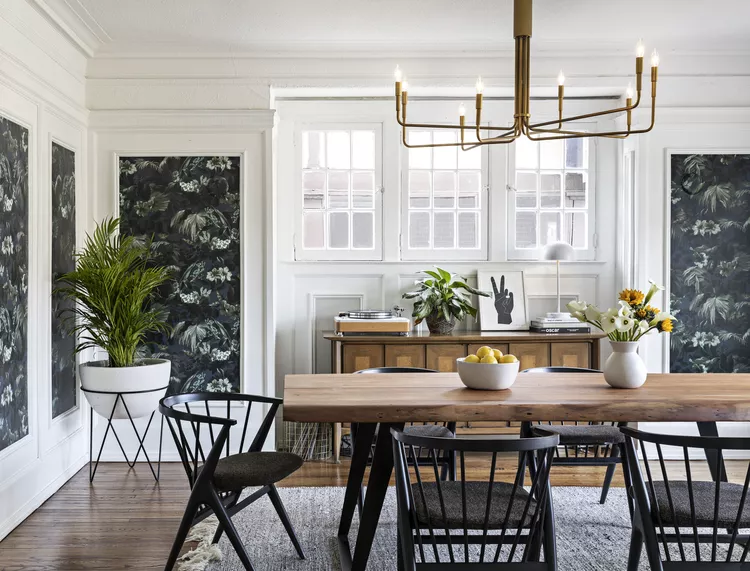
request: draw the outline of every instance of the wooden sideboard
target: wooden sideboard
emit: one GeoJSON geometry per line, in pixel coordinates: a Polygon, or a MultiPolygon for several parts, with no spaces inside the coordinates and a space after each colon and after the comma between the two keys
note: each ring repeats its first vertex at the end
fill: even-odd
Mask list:
{"type": "MultiPolygon", "coordinates": [[[[428,368],[444,372],[456,371],[456,359],[475,352],[480,346],[487,345],[518,357],[521,370],[534,367],[553,366],[600,368],[599,340],[604,337],[602,333],[574,334],[544,334],[525,331],[491,332],[463,331],[445,335],[413,332],[408,336],[369,335],[365,336],[341,336],[331,332],[324,332],[324,338],[331,342],[331,372],[336,373],[352,373],[362,369],[387,366],[428,368]]],[[[505,433],[518,431],[518,423],[504,422],[471,422],[458,426],[459,433],[505,433]]],[[[334,425],[334,458],[337,462],[340,448],[341,427],[334,425]]]]}

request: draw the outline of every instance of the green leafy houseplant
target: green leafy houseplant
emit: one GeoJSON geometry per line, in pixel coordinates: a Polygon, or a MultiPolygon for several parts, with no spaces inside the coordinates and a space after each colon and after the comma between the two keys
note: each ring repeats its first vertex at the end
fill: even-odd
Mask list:
{"type": "Polygon", "coordinates": [[[461,321],[468,315],[475,317],[477,313],[477,309],[471,305],[469,294],[490,297],[489,292],[480,291],[468,285],[464,279],[436,266],[435,270],[422,270],[428,277],[418,282],[419,289],[403,294],[403,299],[415,299],[412,317],[417,325],[426,319],[430,333],[449,333],[455,325],[456,320],[461,321]]]}
{"type": "Polygon", "coordinates": [[[72,335],[77,336],[76,354],[89,348],[100,347],[108,352],[110,367],[127,367],[135,365],[137,352],[147,334],[157,331],[169,332],[169,328],[161,311],[151,306],[155,290],[169,279],[169,271],[162,267],[149,267],[151,243],[139,241],[131,236],[119,235],[119,219],[109,218],[98,224],[92,236],[88,235],[82,252],[76,254],[76,270],[60,276],[57,292],[74,303],[64,311],[66,326],[72,335]]]}

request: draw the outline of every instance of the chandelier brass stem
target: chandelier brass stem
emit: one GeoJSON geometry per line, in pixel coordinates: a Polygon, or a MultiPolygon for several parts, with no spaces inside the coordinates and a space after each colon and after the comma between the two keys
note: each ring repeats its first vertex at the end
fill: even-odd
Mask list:
{"type": "Polygon", "coordinates": [[[651,62],[651,119],[648,128],[632,129],[632,111],[640,106],[642,94],[643,56],[644,49],[642,43],[638,43],[635,66],[635,103],[629,87],[625,105],[612,109],[564,117],[564,76],[560,73],[558,89],[558,111],[556,119],[532,123],[531,118],[531,76],[530,71],[533,0],[514,0],[515,71],[513,124],[509,126],[482,125],[483,97],[483,83],[480,78],[477,82],[477,94],[475,100],[475,123],[467,124],[463,113],[459,118],[459,124],[429,123],[411,123],[407,122],[408,87],[401,79],[401,71],[397,68],[395,88],[396,118],[402,129],[402,140],[405,147],[413,148],[456,147],[467,150],[483,145],[508,144],[523,135],[534,141],[600,137],[609,138],[625,138],[630,135],[649,132],[655,125],[656,88],[658,77],[658,54],[654,51],[651,62]],[[602,132],[579,131],[564,127],[567,123],[608,116],[626,113],[626,129],[602,132]],[[411,144],[407,141],[409,128],[426,129],[457,129],[461,135],[458,143],[411,144]],[[467,142],[465,134],[469,129],[477,140],[467,142]],[[490,136],[483,138],[482,133],[490,136]]]}

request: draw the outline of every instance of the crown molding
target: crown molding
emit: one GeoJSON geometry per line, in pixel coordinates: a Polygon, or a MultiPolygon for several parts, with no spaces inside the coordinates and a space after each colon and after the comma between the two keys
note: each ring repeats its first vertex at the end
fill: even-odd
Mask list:
{"type": "Polygon", "coordinates": [[[93,57],[98,50],[107,43],[111,42],[111,38],[107,33],[77,0],[27,0],[27,2],[53,26],[79,51],[87,57],[93,57]]]}

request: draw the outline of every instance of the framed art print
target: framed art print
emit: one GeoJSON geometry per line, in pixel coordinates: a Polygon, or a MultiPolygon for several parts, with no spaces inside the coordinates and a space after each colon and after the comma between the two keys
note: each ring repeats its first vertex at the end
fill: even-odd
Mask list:
{"type": "Polygon", "coordinates": [[[490,292],[490,297],[479,297],[480,326],[482,330],[494,331],[513,330],[528,330],[527,304],[523,271],[499,271],[478,271],[478,286],[480,290],[490,292]]]}

